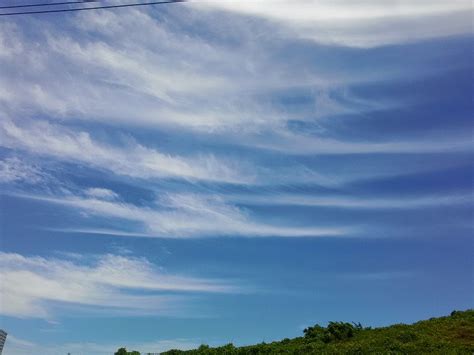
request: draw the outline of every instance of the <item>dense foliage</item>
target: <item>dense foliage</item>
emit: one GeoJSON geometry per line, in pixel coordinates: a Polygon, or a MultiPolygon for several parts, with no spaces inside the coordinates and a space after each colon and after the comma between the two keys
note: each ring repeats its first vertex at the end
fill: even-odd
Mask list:
{"type": "Polygon", "coordinates": [[[257,354],[444,354],[474,354],[474,309],[465,311],[453,311],[450,316],[421,321],[411,325],[399,324],[381,328],[365,328],[358,324],[339,322],[330,322],[326,328],[318,325],[304,329],[304,336],[292,339],[285,339],[281,341],[241,347],[234,347],[231,343],[222,347],[212,348],[206,345],[201,345],[198,349],[186,351],[171,350],[161,354],[168,355],[214,355],[234,354],[238,355],[257,354]]]}
{"type": "Polygon", "coordinates": [[[141,354],[137,351],[133,351],[129,352],[125,349],[127,348],[120,348],[113,354],[116,355],[139,355],[141,354]]]}

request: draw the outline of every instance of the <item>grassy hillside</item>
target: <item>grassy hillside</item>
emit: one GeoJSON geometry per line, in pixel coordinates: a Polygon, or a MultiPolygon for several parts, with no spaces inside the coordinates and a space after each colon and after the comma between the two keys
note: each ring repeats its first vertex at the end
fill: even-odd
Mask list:
{"type": "Polygon", "coordinates": [[[224,354],[447,354],[474,354],[474,309],[466,311],[453,311],[450,316],[421,321],[411,325],[399,324],[381,328],[365,328],[360,325],[340,322],[330,322],[327,327],[315,326],[304,329],[304,336],[292,339],[286,339],[282,341],[235,348],[232,344],[221,347],[213,348],[203,345],[198,349],[186,351],[172,350],[162,353],[167,355],[224,354]]]}

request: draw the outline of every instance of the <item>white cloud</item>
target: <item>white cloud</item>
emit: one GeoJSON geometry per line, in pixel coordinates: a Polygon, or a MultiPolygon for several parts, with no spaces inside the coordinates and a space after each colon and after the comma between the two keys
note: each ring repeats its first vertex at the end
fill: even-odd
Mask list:
{"type": "Polygon", "coordinates": [[[259,140],[255,139],[249,140],[248,144],[254,146],[266,149],[292,154],[372,154],[395,153],[449,153],[462,151],[466,152],[471,151],[473,144],[471,136],[466,131],[458,132],[451,132],[451,135],[437,135],[427,136],[423,138],[407,140],[408,139],[394,139],[390,141],[358,141],[340,140],[331,138],[305,135],[301,134],[294,134],[287,131],[281,131],[274,135],[261,136],[259,140]]]}
{"type": "MultiPolygon", "coordinates": [[[[437,0],[421,0],[415,2],[407,0],[389,1],[382,2],[375,0],[352,1],[342,0],[297,0],[292,2],[268,0],[244,0],[237,3],[231,0],[221,0],[217,1],[207,1],[205,4],[248,14],[257,14],[262,16],[284,20],[313,22],[315,21],[334,20],[375,19],[388,16],[417,16],[430,15],[469,9],[470,2],[465,0],[455,0],[448,2],[437,0]]],[[[201,2],[196,2],[195,7],[200,8],[201,2]]]]}
{"type": "MultiPolygon", "coordinates": [[[[400,102],[368,102],[349,94],[343,99],[331,98],[329,91],[343,91],[348,85],[424,75],[425,71],[438,70],[425,65],[414,68],[375,66],[342,67],[319,63],[289,62],[278,54],[282,49],[275,45],[276,38],[290,43],[294,36],[321,36],[321,41],[359,45],[384,44],[441,35],[447,35],[470,30],[471,20],[464,18],[471,6],[470,1],[398,1],[390,3],[370,0],[357,2],[300,0],[291,2],[246,1],[237,4],[225,1],[179,5],[179,11],[170,10],[166,15],[169,21],[160,21],[144,11],[130,10],[126,16],[113,12],[79,14],[68,23],[74,31],[68,32],[43,19],[36,20],[36,28],[42,28],[34,42],[27,34],[28,30],[10,23],[0,25],[1,41],[7,54],[0,58],[3,68],[0,89],[0,112],[16,121],[20,117],[48,116],[52,119],[73,120],[95,120],[121,126],[171,127],[209,133],[223,133],[232,142],[293,153],[410,152],[439,151],[456,145],[449,141],[439,148],[432,141],[406,142],[359,143],[293,135],[288,132],[287,123],[294,119],[316,121],[335,114],[361,112],[397,106],[400,102]],[[276,106],[273,97],[280,90],[302,89],[313,92],[316,104],[310,112],[301,112],[276,106]],[[208,37],[188,32],[180,27],[187,23],[200,23],[206,19],[214,19],[208,37]],[[252,27],[235,13],[259,16],[277,21],[271,25],[260,23],[252,27]],[[230,11],[225,19],[218,18],[207,10],[216,8],[230,11]],[[275,139],[269,143],[259,140],[270,135],[275,139]],[[255,138],[247,133],[263,135],[255,138]],[[14,74],[21,71],[21,78],[14,74]]],[[[189,160],[153,153],[154,167],[137,170],[141,176],[186,176],[192,179],[212,179],[235,182],[252,180],[252,176],[234,176],[235,165],[226,168],[212,157],[206,157],[196,163],[202,168],[189,167],[189,160]]],[[[442,70],[447,70],[450,64],[446,61],[442,70]]]]}
{"type": "Polygon", "coordinates": [[[116,312],[139,312],[169,315],[179,311],[177,305],[184,301],[180,297],[155,293],[161,291],[186,292],[237,292],[237,288],[216,280],[208,280],[164,273],[158,269],[146,259],[107,254],[93,257],[92,261],[76,259],[67,261],[63,259],[27,256],[11,253],[0,253],[1,284],[0,313],[4,315],[25,318],[29,317],[50,318],[54,316],[54,307],[60,305],[78,305],[95,307],[116,312]],[[140,294],[135,291],[155,291],[153,294],[140,294]]]}
{"type": "Polygon", "coordinates": [[[52,355],[63,355],[68,353],[77,354],[100,355],[109,355],[115,352],[120,347],[125,346],[129,351],[136,350],[144,354],[151,352],[163,352],[172,349],[179,349],[184,350],[196,348],[201,344],[191,339],[182,339],[160,340],[142,343],[134,342],[130,342],[126,344],[108,344],[93,342],[74,342],[52,345],[48,345],[40,343],[28,341],[11,334],[9,334],[5,346],[3,353],[5,355],[30,355],[34,353],[38,353],[52,355]]]}
{"type": "Polygon", "coordinates": [[[23,183],[34,184],[42,181],[45,175],[41,170],[41,169],[34,165],[28,164],[16,157],[6,158],[4,160],[0,160],[0,183],[25,182],[23,183]]]}
{"type": "MultiPolygon", "coordinates": [[[[15,40],[15,36],[11,36],[14,32],[16,28],[13,23],[3,22],[0,25],[0,59],[12,59],[17,55],[21,54],[24,49],[25,49],[22,43],[15,40]]],[[[2,92],[2,96],[7,93],[2,92]]]]}
{"type": "MultiPolygon", "coordinates": [[[[179,178],[191,181],[199,180],[239,184],[266,184],[270,180],[272,184],[307,182],[318,183],[324,186],[332,186],[352,178],[342,178],[332,173],[322,173],[297,165],[286,167],[271,168],[245,161],[200,154],[184,156],[168,154],[140,144],[130,137],[114,144],[105,143],[95,138],[85,131],[72,129],[42,121],[19,124],[6,120],[0,123],[0,146],[27,152],[34,155],[52,157],[61,161],[84,164],[96,169],[108,171],[116,175],[153,181],[162,178],[179,178]]],[[[472,141],[468,135],[459,134],[455,139],[433,137],[423,140],[384,142],[350,142],[331,139],[296,135],[281,131],[280,134],[269,134],[246,137],[239,143],[288,154],[339,154],[422,153],[468,151],[472,148],[472,141]]],[[[19,181],[36,183],[45,175],[34,165],[29,166],[14,158],[0,162],[0,181],[6,182],[19,181]]],[[[110,199],[114,198],[113,192],[99,189],[92,189],[86,192],[89,196],[102,198],[104,194],[108,194],[110,199]]]]}
{"type": "Polygon", "coordinates": [[[95,198],[107,200],[116,200],[119,196],[118,194],[111,190],[103,188],[89,188],[85,190],[85,194],[90,197],[95,198]]]}
{"type": "Polygon", "coordinates": [[[325,196],[320,197],[314,196],[275,194],[268,196],[263,195],[259,196],[251,195],[247,196],[243,194],[232,196],[226,196],[229,201],[254,205],[284,205],[324,207],[346,208],[353,209],[413,209],[451,205],[459,205],[472,204],[471,192],[467,191],[463,194],[415,196],[405,197],[387,197],[383,198],[365,197],[325,196]]]}
{"type": "MultiPolygon", "coordinates": [[[[38,111],[56,117],[75,119],[109,121],[120,124],[156,126],[161,125],[173,125],[206,131],[238,126],[243,128],[255,125],[254,111],[260,106],[250,101],[240,104],[235,94],[242,91],[242,81],[249,81],[245,86],[266,83],[252,78],[252,73],[240,68],[241,63],[230,48],[214,46],[203,40],[192,38],[184,33],[174,33],[145,13],[130,9],[126,18],[109,12],[83,15],[77,22],[76,36],[59,35],[57,30],[43,36],[41,48],[35,47],[19,28],[12,26],[0,26],[5,38],[15,38],[15,42],[32,44],[21,46],[15,56],[4,57],[4,67],[11,69],[3,71],[0,98],[5,111],[31,114],[38,111]],[[87,42],[77,33],[85,34],[92,31],[100,36],[87,42]],[[13,73],[21,68],[22,74],[21,84],[13,73]],[[107,38],[111,27],[115,28],[114,37],[107,38]],[[135,37],[134,33],[147,33],[148,35],[135,37]],[[142,38],[154,38],[145,42],[142,38]],[[101,42],[100,37],[106,35],[101,42]]],[[[52,26],[46,22],[44,28],[52,26]]]]}
{"type": "MultiPolygon", "coordinates": [[[[274,107],[273,102],[269,97],[274,91],[296,88],[316,89],[320,92],[352,83],[366,82],[389,76],[386,70],[349,70],[331,69],[324,65],[324,69],[306,65],[296,68],[274,54],[274,28],[259,27],[259,37],[255,36],[242,21],[225,25],[209,14],[208,19],[217,25],[208,29],[212,32],[221,30],[225,33],[207,38],[180,30],[169,23],[179,23],[202,21],[203,13],[184,7],[178,13],[168,12],[169,22],[158,21],[145,12],[130,9],[126,16],[111,12],[81,14],[69,23],[75,31],[70,33],[45,20],[36,20],[35,29],[41,28],[35,41],[28,37],[26,27],[0,25],[0,31],[10,47],[12,43],[22,43],[11,55],[0,58],[3,68],[0,89],[0,110],[12,117],[34,117],[39,114],[61,119],[76,120],[93,120],[119,125],[157,127],[170,126],[206,132],[254,132],[282,126],[299,113],[288,113],[274,107]],[[228,44],[225,36],[232,36],[238,44],[228,44]],[[21,78],[14,74],[21,71],[21,78]]],[[[338,110],[346,110],[340,102],[338,110]]]]}
{"type": "Polygon", "coordinates": [[[125,146],[118,147],[102,143],[95,140],[85,131],[76,131],[42,121],[30,122],[29,126],[22,127],[11,121],[3,121],[0,127],[1,145],[9,148],[26,150],[32,153],[54,157],[66,161],[84,163],[96,168],[108,170],[116,174],[147,179],[173,177],[188,179],[206,180],[236,183],[245,183],[250,181],[253,177],[244,175],[238,171],[236,164],[232,166],[227,159],[226,163],[211,155],[206,156],[188,157],[172,156],[144,146],[130,140],[125,146]]]}
{"type": "Polygon", "coordinates": [[[139,236],[177,238],[227,236],[268,237],[333,237],[349,235],[353,229],[345,227],[293,227],[282,224],[270,224],[252,219],[245,211],[227,203],[221,198],[217,196],[204,196],[185,194],[171,194],[162,198],[155,207],[140,207],[125,203],[95,199],[69,196],[69,197],[23,196],[53,203],[78,208],[94,216],[117,218],[141,223],[145,229],[130,232],[121,230],[113,231],[84,228],[76,229],[72,228],[67,231],[122,235],[127,236],[139,236]]]}
{"type": "Polygon", "coordinates": [[[287,25],[296,35],[319,42],[340,45],[367,47],[416,41],[431,38],[471,33],[472,2],[468,0],[445,1],[439,0],[426,0],[416,1],[406,0],[390,1],[368,0],[361,1],[319,0],[276,1],[270,0],[246,0],[237,2],[230,0],[202,2],[197,1],[193,5],[196,10],[205,7],[221,9],[247,15],[257,16],[287,25]]]}

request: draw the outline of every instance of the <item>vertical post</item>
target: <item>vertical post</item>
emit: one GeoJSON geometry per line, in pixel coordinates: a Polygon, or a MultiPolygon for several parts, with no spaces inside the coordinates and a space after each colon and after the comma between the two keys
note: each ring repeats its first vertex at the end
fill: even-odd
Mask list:
{"type": "Polygon", "coordinates": [[[3,331],[5,330],[0,329],[0,355],[2,354],[3,349],[7,336],[7,332],[3,331]]]}

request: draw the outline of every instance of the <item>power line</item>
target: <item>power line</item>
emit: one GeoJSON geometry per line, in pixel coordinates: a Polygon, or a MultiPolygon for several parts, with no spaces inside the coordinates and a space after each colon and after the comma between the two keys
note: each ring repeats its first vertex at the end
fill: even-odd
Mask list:
{"type": "Polygon", "coordinates": [[[18,12],[4,13],[0,13],[0,16],[27,15],[34,14],[58,13],[65,12],[84,11],[88,10],[109,9],[131,7],[153,5],[168,4],[181,2],[185,2],[188,0],[169,0],[167,1],[158,1],[143,3],[136,3],[116,5],[112,5],[89,7],[76,8],[68,9],[46,10],[32,11],[18,12]]]}
{"type": "Polygon", "coordinates": [[[80,4],[93,2],[97,2],[100,0],[82,0],[80,1],[71,1],[59,2],[49,3],[29,4],[16,5],[4,6],[0,6],[0,9],[23,8],[28,7],[35,7],[48,6],[46,7],[53,6],[65,5],[74,4],[80,4]]]}

